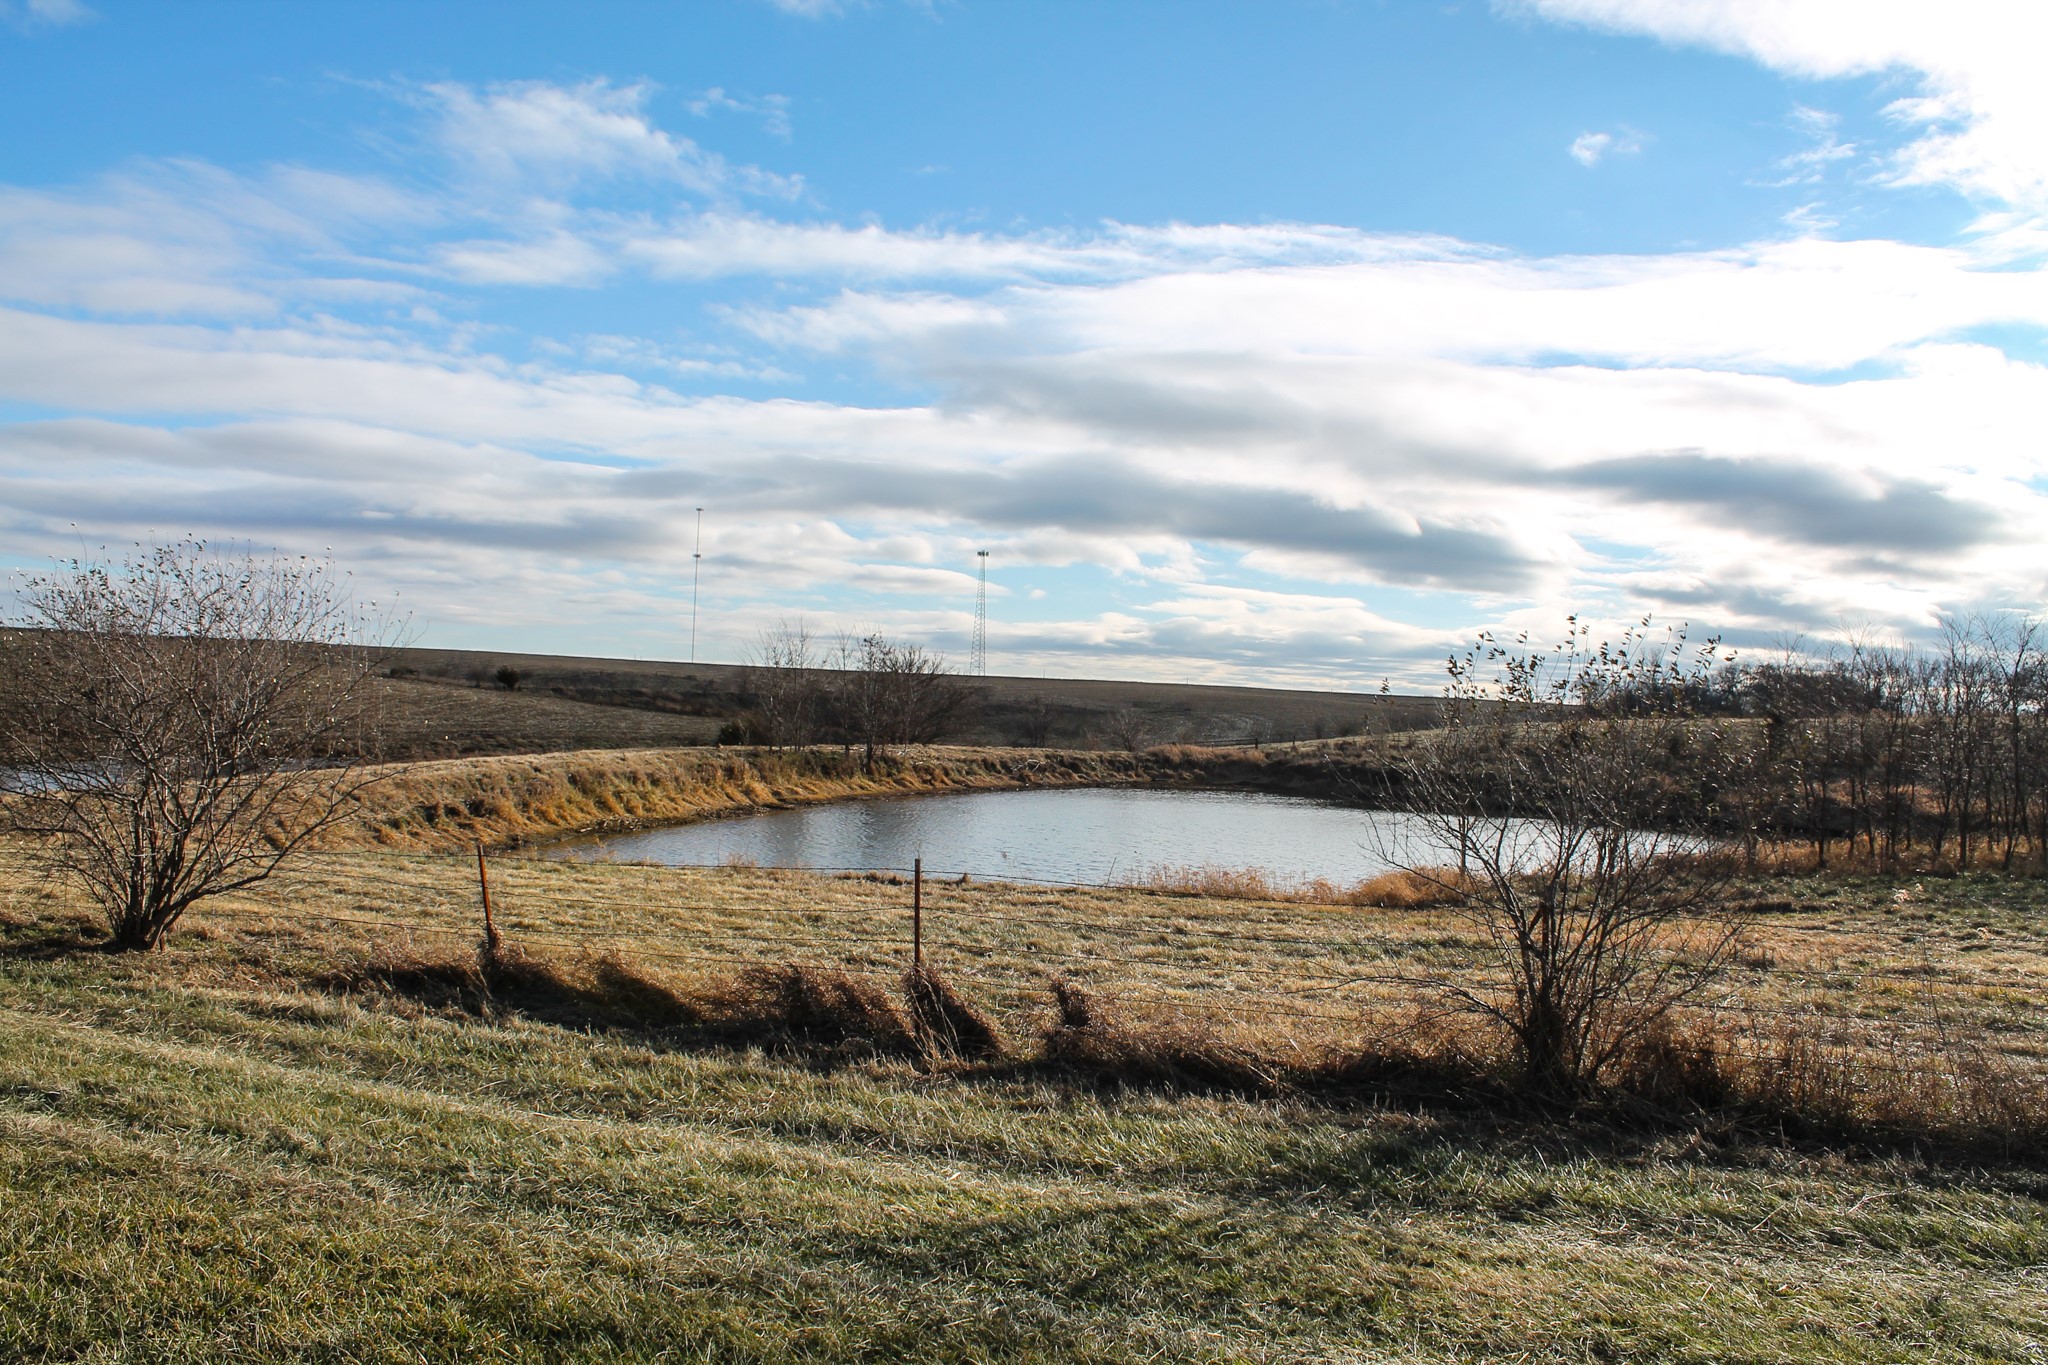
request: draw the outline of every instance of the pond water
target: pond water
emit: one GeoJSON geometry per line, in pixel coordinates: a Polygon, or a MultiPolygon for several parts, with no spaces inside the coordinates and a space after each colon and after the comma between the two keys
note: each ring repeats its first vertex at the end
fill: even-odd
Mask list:
{"type": "Polygon", "coordinates": [[[1346,885],[1385,871],[1390,864],[1375,851],[1398,839],[1392,851],[1411,864],[1442,860],[1409,817],[1300,798],[1247,792],[1081,788],[893,798],[808,806],[553,845],[546,856],[577,859],[645,860],[672,865],[706,865],[743,861],[765,866],[908,871],[918,856],[931,874],[1094,883],[1141,880],[1150,869],[1165,867],[1257,868],[1284,884],[1322,878],[1346,885]]]}

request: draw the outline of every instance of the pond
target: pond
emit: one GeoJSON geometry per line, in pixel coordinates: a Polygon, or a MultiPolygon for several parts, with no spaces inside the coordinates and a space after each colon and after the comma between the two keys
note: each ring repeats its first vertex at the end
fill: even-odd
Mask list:
{"type": "Polygon", "coordinates": [[[1151,869],[1177,867],[1257,868],[1284,885],[1322,878],[1345,886],[1388,870],[1389,863],[1374,852],[1391,836],[1402,860],[1416,864],[1443,860],[1409,817],[1301,798],[1248,792],[1081,788],[890,798],[808,806],[554,845],[543,851],[552,858],[646,860],[671,865],[710,865],[731,862],[818,869],[907,871],[919,856],[934,875],[1098,883],[1142,880],[1151,869]]]}

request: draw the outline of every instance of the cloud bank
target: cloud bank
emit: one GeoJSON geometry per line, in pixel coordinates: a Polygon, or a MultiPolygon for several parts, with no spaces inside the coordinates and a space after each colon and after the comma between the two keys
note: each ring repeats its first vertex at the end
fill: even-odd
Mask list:
{"type": "MultiPolygon", "coordinates": [[[[800,178],[729,161],[654,121],[646,86],[598,82],[404,87],[430,167],[369,178],[298,166],[240,173],[193,161],[138,165],[74,187],[0,189],[1,527],[18,562],[94,539],[197,531],[297,549],[330,546],[381,590],[398,589],[440,637],[673,654],[697,506],[712,508],[705,564],[724,654],[784,612],[838,615],[964,645],[974,549],[992,548],[1007,600],[991,644],[1010,667],[1329,682],[1423,681],[1447,644],[1483,624],[1551,626],[1566,612],[1682,615],[1745,639],[1870,622],[1909,633],[1956,607],[2042,600],[2048,457],[2037,436],[2048,371],[1989,338],[2048,330],[2048,280],[1986,236],[1948,247],[1804,236],[1662,255],[1530,256],[1476,243],[1312,224],[1123,226],[1008,233],[850,225],[807,212],[800,178]],[[688,330],[533,331],[487,319],[504,290],[672,301],[688,330]]],[[[1545,15],[1716,46],[1814,75],[1899,65],[1915,31],[1902,21],[1829,58],[1779,8],[1555,0],[1545,15]]],[[[2032,209],[2001,85],[1946,58],[1910,68],[1949,112],[1901,111],[1922,133],[1896,165],[1901,180],[1936,173],[2015,212],[2032,209]]],[[[1611,135],[1581,161],[1623,151],[1611,135]]]]}

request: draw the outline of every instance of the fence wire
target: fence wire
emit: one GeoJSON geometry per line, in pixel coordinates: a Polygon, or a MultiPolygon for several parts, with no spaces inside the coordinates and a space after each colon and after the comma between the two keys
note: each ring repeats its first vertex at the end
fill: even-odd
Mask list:
{"type": "MultiPolygon", "coordinates": [[[[1391,966],[1418,953],[1484,951],[1483,936],[1437,937],[1420,946],[1373,930],[1372,907],[1238,899],[1169,892],[1141,883],[1087,883],[954,868],[925,870],[918,886],[915,868],[632,864],[500,858],[489,863],[496,925],[512,946],[728,973],[792,962],[870,974],[901,971],[911,956],[912,894],[922,893],[925,956],[954,980],[1002,1002],[1005,1014],[1045,1016],[1052,1010],[1052,982],[1065,978],[1147,1009],[1223,1024],[1315,1027],[1340,1034],[1395,1006],[1411,1009],[1455,991],[1483,994],[1506,987],[1498,971],[1391,966]],[[850,878],[896,894],[891,902],[783,907],[750,904],[724,876],[850,878]],[[1178,912],[1121,905],[1092,914],[1071,907],[1069,896],[1135,893],[1184,899],[1178,912]],[[572,873],[602,866],[630,869],[647,887],[645,894],[578,884],[572,873]],[[619,929],[619,918],[643,922],[652,913],[672,918],[677,938],[619,929]],[[1031,898],[1001,900],[1013,888],[1031,898]]],[[[1726,1032],[1718,1044],[1733,1055],[1770,1062],[1769,1039],[1797,1028],[1810,1044],[1854,1052],[1859,1068],[1919,1075],[1911,1058],[1954,1054],[1958,1030],[1983,1030],[1962,1016],[1962,1006],[2010,1005],[2048,1019],[2048,979],[2011,964],[1966,975],[1932,966],[1837,961],[1736,966],[1713,997],[1683,1001],[1676,1013],[1726,1032]],[[1753,996],[1766,986],[1789,998],[1777,1004],[1753,996]]],[[[322,914],[321,923],[364,930],[366,951],[423,938],[468,951],[483,937],[477,887],[360,886],[346,893],[371,914],[322,914]]],[[[1829,936],[1867,935],[1869,928],[1786,920],[1779,913],[1752,925],[1825,949],[1829,936]]],[[[462,856],[391,852],[368,855],[393,868],[472,877],[462,856]]],[[[311,864],[359,874],[366,854],[317,854],[311,864]]],[[[301,912],[284,903],[226,912],[296,917],[301,912]]],[[[2047,1070],[2048,1036],[2029,1049],[2047,1070]]],[[[2012,1032],[2041,1034],[2041,1026],[2022,1022],[2012,1032]]],[[[1867,941],[1842,958],[1871,956],[1867,941]]],[[[256,898],[289,901],[289,889],[256,898]]],[[[1839,906],[1815,911],[1840,918],[1839,906]]]]}

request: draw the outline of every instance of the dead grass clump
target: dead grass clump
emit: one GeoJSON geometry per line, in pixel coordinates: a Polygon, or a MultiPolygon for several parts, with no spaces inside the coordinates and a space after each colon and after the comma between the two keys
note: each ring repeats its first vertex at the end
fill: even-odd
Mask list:
{"type": "Polygon", "coordinates": [[[873,980],[845,972],[793,964],[749,968],[738,975],[722,1002],[722,1021],[728,1028],[759,1037],[836,1048],[863,1048],[889,1055],[915,1055],[919,1050],[912,1029],[886,991],[873,980]]]}
{"type": "Polygon", "coordinates": [[[989,1061],[1001,1059],[1006,1050],[999,1032],[991,1018],[960,994],[939,972],[920,964],[904,976],[903,987],[911,1029],[921,1048],[930,1056],[964,1060],[989,1061]]]}
{"type": "Polygon", "coordinates": [[[1209,1024],[1177,1014],[1141,1016],[1061,978],[1051,984],[1059,1016],[1042,1041],[1046,1061],[1104,1082],[1268,1094],[1287,1088],[1286,1068],[1221,1035],[1209,1024]]]}
{"type": "Polygon", "coordinates": [[[491,1010],[490,990],[476,954],[431,954],[379,945],[363,961],[311,977],[309,983],[317,989],[344,994],[382,997],[438,1012],[452,1012],[482,1016],[491,1010]]]}
{"type": "Polygon", "coordinates": [[[533,956],[515,949],[502,950],[484,957],[481,969],[489,987],[491,1003],[497,1008],[569,1027],[624,1028],[657,1026],[688,1022],[693,1013],[682,1001],[640,975],[618,958],[591,958],[576,962],[533,956]]]}
{"type": "Polygon", "coordinates": [[[1133,888],[1166,895],[1340,906],[1369,906],[1404,910],[1430,908],[1462,902],[1468,888],[1468,881],[1451,868],[1388,872],[1347,887],[1322,878],[1296,882],[1284,880],[1259,867],[1235,868],[1207,864],[1191,865],[1168,864],[1151,867],[1133,888]]]}
{"type": "Polygon", "coordinates": [[[1203,767],[1225,763],[1263,765],[1268,758],[1259,748],[1242,746],[1223,747],[1185,742],[1171,742],[1150,747],[1144,751],[1144,758],[1175,767],[1203,767]]]}
{"type": "Polygon", "coordinates": [[[1711,1115],[1743,1125],[1762,1124],[1791,1136],[1832,1141],[1929,1142],[1946,1147],[2040,1158],[2048,1153],[2048,1089],[2017,1062],[1975,1044],[1918,1046],[1809,1020],[1786,1020],[1767,1034],[1738,1029],[1718,1018],[1660,1022],[1622,1056],[1606,1079],[1605,1097],[1630,1109],[1646,1103],[1659,1111],[1711,1115]]]}
{"type": "Polygon", "coordinates": [[[1619,1096],[1668,1109],[1720,1110],[1738,1099],[1731,1035],[1714,1021],[1702,1021],[1687,1027],[1668,1015],[1652,1023],[1619,1057],[1607,1079],[1619,1096]]]}
{"type": "Polygon", "coordinates": [[[1349,903],[1401,910],[1433,908],[1460,903],[1465,895],[1465,879],[1455,870],[1448,867],[1387,872],[1361,882],[1344,897],[1349,903]]]}
{"type": "Polygon", "coordinates": [[[1206,865],[1160,865],[1149,869],[1137,884],[1139,889],[1159,894],[1213,898],[1275,901],[1289,899],[1291,889],[1278,883],[1261,868],[1230,868],[1206,865]]]}

